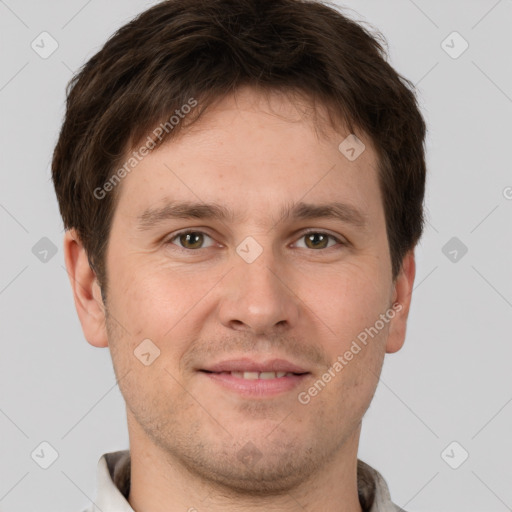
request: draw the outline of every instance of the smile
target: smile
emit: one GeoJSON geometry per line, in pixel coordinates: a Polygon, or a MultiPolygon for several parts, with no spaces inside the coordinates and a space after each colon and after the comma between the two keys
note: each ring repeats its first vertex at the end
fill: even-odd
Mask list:
{"type": "MultiPolygon", "coordinates": [[[[297,373],[288,371],[245,371],[240,369],[229,371],[216,371],[200,370],[197,374],[209,380],[208,386],[210,390],[212,384],[216,387],[233,394],[237,395],[246,399],[267,399],[295,391],[299,386],[304,387],[304,380],[312,374],[308,372],[297,373]]],[[[297,394],[293,393],[293,398],[297,394]]]]}
{"type": "Polygon", "coordinates": [[[266,380],[287,377],[295,375],[299,375],[292,372],[283,372],[265,371],[261,372],[247,371],[231,371],[229,372],[211,372],[209,373],[225,374],[230,375],[237,378],[249,380],[255,380],[259,379],[266,380]]]}

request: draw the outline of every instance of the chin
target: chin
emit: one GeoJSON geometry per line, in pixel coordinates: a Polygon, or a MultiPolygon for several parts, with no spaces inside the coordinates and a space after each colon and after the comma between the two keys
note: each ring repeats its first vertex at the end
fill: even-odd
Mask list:
{"type": "Polygon", "coordinates": [[[173,456],[177,455],[189,471],[226,492],[238,495],[255,496],[259,497],[286,494],[302,485],[306,481],[314,476],[335,452],[335,447],[330,443],[326,443],[319,439],[300,440],[296,434],[295,439],[280,432],[278,437],[275,431],[258,429],[254,431],[253,436],[247,435],[237,438],[245,440],[236,442],[233,438],[208,443],[204,442],[195,445],[181,446],[178,454],[173,446],[173,456]],[[269,441],[269,433],[273,439],[269,441]],[[251,438],[254,441],[244,441],[251,438]]]}

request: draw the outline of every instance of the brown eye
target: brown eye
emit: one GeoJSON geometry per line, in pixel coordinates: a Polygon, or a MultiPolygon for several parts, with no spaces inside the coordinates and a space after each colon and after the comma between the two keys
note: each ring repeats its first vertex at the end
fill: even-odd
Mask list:
{"type": "Polygon", "coordinates": [[[327,247],[328,239],[329,237],[323,234],[319,233],[312,233],[305,235],[306,245],[310,248],[316,249],[319,248],[323,248],[327,247]]]}
{"type": "Polygon", "coordinates": [[[304,239],[305,241],[305,247],[309,249],[325,249],[342,242],[332,235],[322,232],[312,231],[302,235],[301,240],[304,239]],[[329,240],[333,240],[335,243],[329,245],[329,240]]]}
{"type": "Polygon", "coordinates": [[[175,239],[180,243],[176,244],[179,248],[191,250],[204,248],[203,245],[205,241],[205,237],[210,238],[209,236],[202,232],[198,231],[187,231],[178,234],[169,240],[168,243],[174,243],[175,239]]]}

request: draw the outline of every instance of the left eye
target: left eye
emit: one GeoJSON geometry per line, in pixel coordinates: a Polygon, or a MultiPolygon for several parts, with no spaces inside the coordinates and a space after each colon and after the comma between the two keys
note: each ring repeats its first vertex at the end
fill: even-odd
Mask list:
{"type": "MultiPolygon", "coordinates": [[[[204,245],[205,238],[210,239],[213,243],[213,239],[205,233],[200,231],[185,231],[178,234],[168,240],[168,243],[174,243],[174,240],[178,240],[179,244],[178,247],[188,250],[193,250],[210,247],[214,244],[212,243],[205,247],[204,245]]],[[[314,249],[324,249],[342,242],[334,236],[324,232],[315,231],[302,234],[299,238],[299,240],[305,239],[305,248],[314,249]],[[329,239],[335,242],[329,245],[329,239]]]]}
{"type": "Polygon", "coordinates": [[[322,232],[312,231],[307,233],[302,234],[299,239],[306,239],[306,248],[313,249],[323,249],[328,248],[329,239],[333,240],[336,242],[330,246],[335,245],[341,241],[332,235],[322,232]]]}

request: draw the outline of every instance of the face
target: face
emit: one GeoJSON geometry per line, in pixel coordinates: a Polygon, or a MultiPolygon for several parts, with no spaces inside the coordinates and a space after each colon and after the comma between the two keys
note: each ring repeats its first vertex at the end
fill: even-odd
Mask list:
{"type": "Polygon", "coordinates": [[[178,461],[200,476],[235,488],[268,491],[292,487],[338,457],[358,435],[360,423],[374,393],[385,353],[398,350],[403,342],[412,274],[402,275],[393,283],[383,207],[377,179],[377,160],[370,140],[363,138],[366,149],[351,162],[337,147],[350,134],[331,131],[318,135],[311,118],[297,110],[297,104],[276,93],[268,99],[247,88],[222,101],[176,139],[148,154],[123,181],[112,225],[107,256],[108,287],[106,329],[102,332],[99,320],[83,315],[82,324],[91,344],[109,345],[121,392],[126,400],[131,442],[152,443],[169,460],[178,461]],[[337,202],[338,209],[327,209],[337,202]]]}

